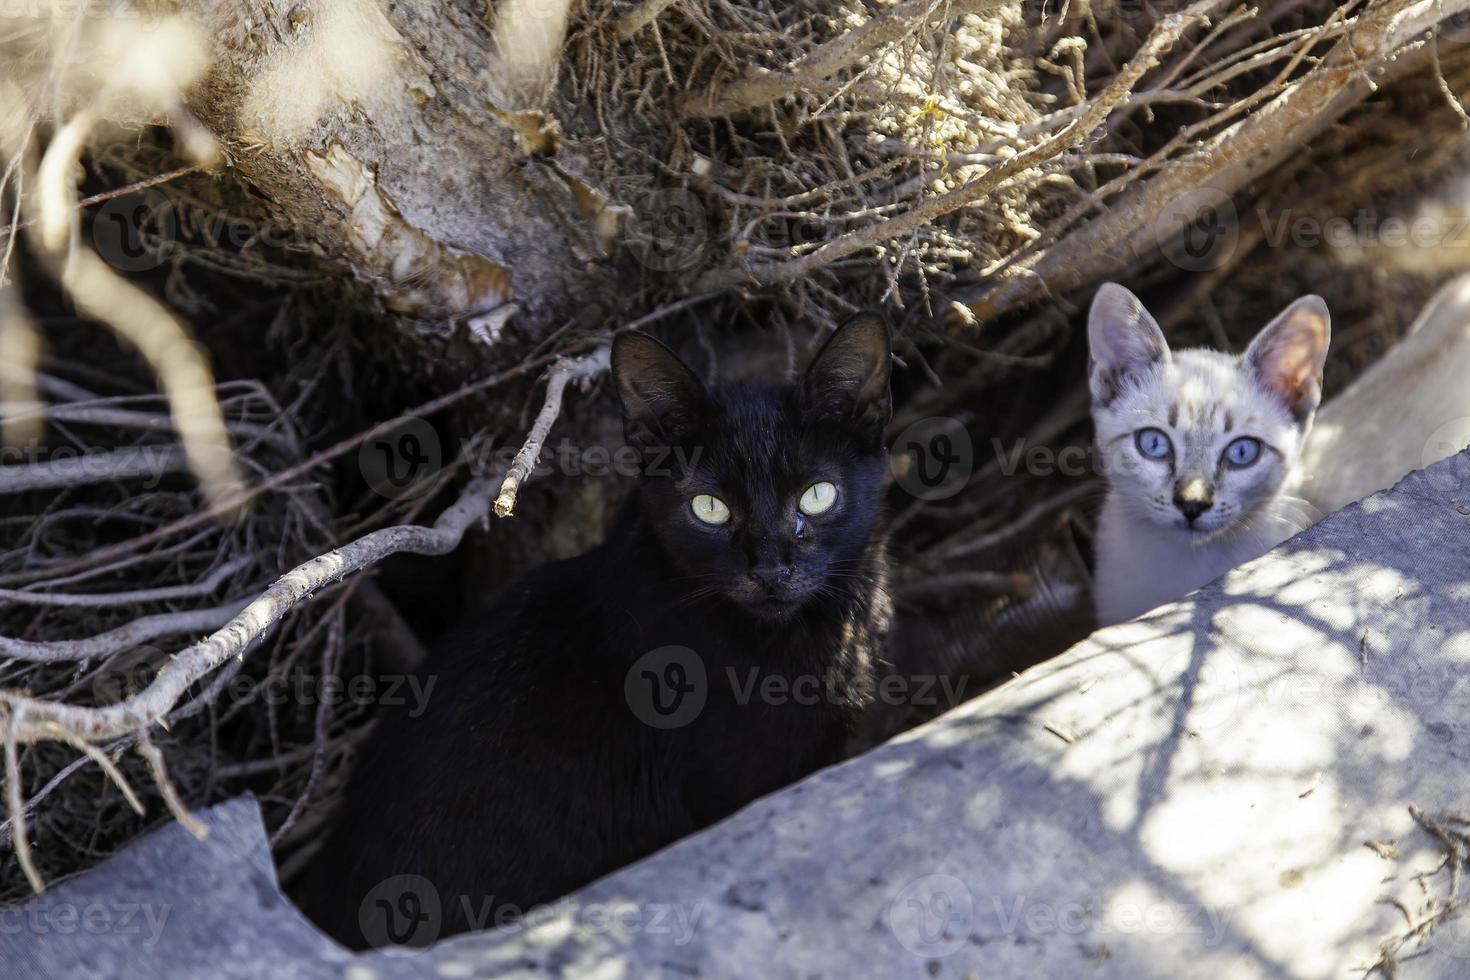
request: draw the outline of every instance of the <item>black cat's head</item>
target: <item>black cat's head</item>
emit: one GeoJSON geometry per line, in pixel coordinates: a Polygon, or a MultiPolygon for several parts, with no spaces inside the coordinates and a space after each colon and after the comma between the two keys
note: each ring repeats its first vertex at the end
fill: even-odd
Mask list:
{"type": "Polygon", "coordinates": [[[710,390],[673,352],[647,335],[631,333],[617,337],[611,361],[623,409],[626,440],[644,457],[640,491],[645,514],[692,595],[719,595],[764,620],[790,617],[818,596],[836,597],[867,589],[862,560],[880,520],[880,506],[887,461],[883,433],[891,414],[889,335],[882,318],[863,313],[844,324],[826,341],[797,385],[736,385],[710,390]]]}

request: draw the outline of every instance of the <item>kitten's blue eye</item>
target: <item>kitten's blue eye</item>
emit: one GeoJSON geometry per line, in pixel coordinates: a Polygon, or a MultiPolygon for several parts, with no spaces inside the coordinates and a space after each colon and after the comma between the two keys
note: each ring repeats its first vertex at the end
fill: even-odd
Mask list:
{"type": "Polygon", "coordinates": [[[698,494],[691,500],[691,508],[696,518],[706,524],[714,526],[722,525],[730,520],[731,514],[725,502],[709,494],[698,494]]]}
{"type": "Polygon", "coordinates": [[[1241,437],[1230,443],[1226,448],[1224,455],[1226,460],[1231,466],[1239,468],[1249,466],[1259,458],[1262,446],[1259,440],[1251,437],[1241,437]]]}
{"type": "Polygon", "coordinates": [[[1139,452],[1146,457],[1153,459],[1164,459],[1170,456],[1173,451],[1172,443],[1167,434],[1156,428],[1146,428],[1136,432],[1135,441],[1139,452]]]}

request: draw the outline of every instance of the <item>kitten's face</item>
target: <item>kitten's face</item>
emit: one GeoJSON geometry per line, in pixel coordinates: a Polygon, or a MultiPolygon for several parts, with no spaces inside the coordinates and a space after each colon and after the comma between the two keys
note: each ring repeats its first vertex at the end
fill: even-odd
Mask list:
{"type": "Polygon", "coordinates": [[[761,619],[780,619],[794,614],[818,596],[848,592],[843,586],[864,574],[859,563],[879,522],[881,493],[888,460],[881,436],[889,416],[888,374],[890,358],[886,328],[878,317],[863,316],[843,326],[818,353],[801,384],[794,387],[743,385],[708,391],[668,349],[639,334],[621,336],[614,350],[614,370],[622,397],[628,441],[643,450],[647,464],[639,487],[644,509],[665,550],[682,574],[686,595],[719,595],[761,619]]]}
{"type": "Polygon", "coordinates": [[[1233,529],[1249,529],[1252,517],[1277,495],[1296,461],[1320,398],[1321,373],[1330,334],[1326,306],[1317,296],[1300,299],[1260,332],[1245,354],[1239,357],[1209,350],[1170,351],[1156,323],[1135,297],[1120,286],[1108,283],[1099,291],[1090,316],[1092,415],[1114,497],[1135,520],[1179,533],[1186,542],[1205,543],[1233,529]]]}

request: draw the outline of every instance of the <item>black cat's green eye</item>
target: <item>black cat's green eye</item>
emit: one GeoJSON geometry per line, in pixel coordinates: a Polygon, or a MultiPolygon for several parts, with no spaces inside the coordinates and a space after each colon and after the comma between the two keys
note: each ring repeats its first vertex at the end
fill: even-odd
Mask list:
{"type": "Polygon", "coordinates": [[[697,519],[706,524],[714,526],[722,525],[729,521],[731,514],[729,509],[725,502],[715,496],[707,494],[698,494],[691,500],[691,509],[697,519]]]}
{"type": "Polygon", "coordinates": [[[833,483],[826,481],[820,481],[808,487],[803,493],[798,503],[798,507],[803,514],[814,516],[825,512],[833,506],[836,500],[836,488],[833,483]]]}
{"type": "Polygon", "coordinates": [[[1146,428],[1138,431],[1135,436],[1135,443],[1140,453],[1147,458],[1159,460],[1168,458],[1173,452],[1173,445],[1168,435],[1158,428],[1146,428]]]}

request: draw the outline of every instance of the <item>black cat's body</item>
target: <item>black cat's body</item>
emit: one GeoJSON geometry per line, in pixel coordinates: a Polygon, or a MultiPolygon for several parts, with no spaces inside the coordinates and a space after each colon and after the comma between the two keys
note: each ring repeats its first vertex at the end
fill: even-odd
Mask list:
{"type": "Polygon", "coordinates": [[[646,472],[603,546],[530,574],[432,655],[424,670],[436,679],[426,710],[386,715],[354,773],[341,820],[301,897],[303,906],[333,935],[354,948],[382,941],[359,914],[394,876],[418,875],[432,884],[441,920],[415,940],[498,925],[727,815],[750,801],[837,760],[859,709],[871,695],[874,664],[890,616],[879,501],[886,464],[880,433],[887,416],[887,339],[880,323],[838,332],[798,388],[744,386],[709,393],[666,351],[644,338],[615,354],[630,443],[645,451],[646,472]],[[716,527],[690,516],[690,498],[718,492],[731,517],[716,527]],[[839,496],[830,509],[811,517],[795,503],[816,481],[830,481],[839,496]],[[860,377],[876,356],[881,334],[881,378],[860,377]],[[880,381],[882,405],[869,404],[880,381]]]}

